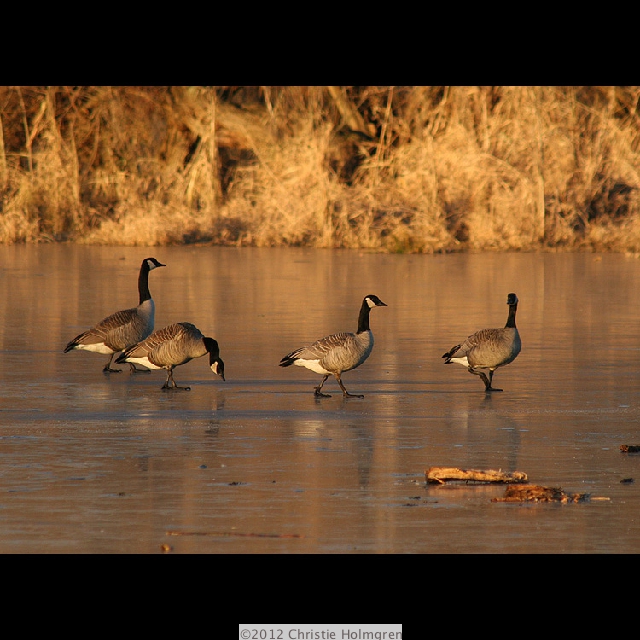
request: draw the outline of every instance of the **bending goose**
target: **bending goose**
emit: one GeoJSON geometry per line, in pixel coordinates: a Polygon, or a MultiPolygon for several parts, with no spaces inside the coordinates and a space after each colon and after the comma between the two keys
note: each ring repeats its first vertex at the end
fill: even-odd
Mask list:
{"type": "Polygon", "coordinates": [[[127,349],[116,359],[116,363],[134,363],[142,365],[150,369],[167,369],[167,378],[161,389],[190,390],[190,387],[178,387],[173,379],[173,368],[188,363],[191,359],[202,357],[209,352],[209,364],[212,371],[224,380],[224,363],[220,357],[218,342],[213,338],[205,337],[195,325],[187,322],[181,322],[172,324],[162,329],[156,331],[143,341],[127,349]]]}
{"type": "Polygon", "coordinates": [[[493,373],[497,368],[511,363],[521,351],[521,340],[516,324],[516,315],[518,299],[515,293],[509,293],[507,301],[509,308],[508,318],[504,328],[480,330],[470,336],[462,343],[455,346],[442,356],[445,360],[445,364],[457,363],[467,367],[470,373],[480,376],[484,383],[486,392],[503,391],[492,387],[493,373]],[[490,372],[488,378],[481,369],[486,369],[490,372]]]}
{"type": "Polygon", "coordinates": [[[313,394],[317,397],[332,397],[321,392],[324,383],[331,374],[335,377],[342,390],[344,397],[357,397],[361,398],[365,396],[348,393],[341,379],[342,373],[356,368],[366,361],[372,351],[374,344],[374,338],[369,325],[370,310],[376,306],[388,306],[375,295],[371,294],[364,297],[359,313],[357,333],[344,332],[330,335],[320,339],[308,346],[302,347],[288,354],[281,359],[279,366],[287,367],[293,364],[299,366],[305,367],[323,376],[322,381],[313,394]]]}
{"type": "MultiPolygon", "coordinates": [[[[77,336],[66,345],[64,353],[77,349],[111,355],[103,369],[103,372],[118,372],[122,370],[110,368],[115,355],[149,336],[154,328],[155,304],[150,293],[148,283],[149,272],[154,269],[166,266],[154,258],[150,257],[143,260],[140,269],[138,280],[139,302],[137,307],[116,312],[105,318],[93,327],[77,336]]],[[[130,364],[131,372],[140,371],[132,364],[130,364]]]]}

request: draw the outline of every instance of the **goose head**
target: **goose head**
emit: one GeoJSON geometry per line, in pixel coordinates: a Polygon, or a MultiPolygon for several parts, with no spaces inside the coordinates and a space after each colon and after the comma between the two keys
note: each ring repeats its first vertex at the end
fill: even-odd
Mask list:
{"type": "Polygon", "coordinates": [[[381,301],[379,297],[373,294],[368,294],[370,295],[365,296],[365,300],[369,307],[371,308],[375,306],[388,306],[383,302],[381,301]]]}
{"type": "Polygon", "coordinates": [[[207,350],[209,353],[209,364],[211,369],[215,374],[220,376],[225,381],[224,370],[224,363],[219,354],[219,344],[214,338],[204,337],[203,341],[207,350]]]}
{"type": "Polygon", "coordinates": [[[161,263],[156,259],[152,257],[150,257],[145,259],[149,272],[150,271],[156,268],[166,266],[165,264],[161,263]]]}

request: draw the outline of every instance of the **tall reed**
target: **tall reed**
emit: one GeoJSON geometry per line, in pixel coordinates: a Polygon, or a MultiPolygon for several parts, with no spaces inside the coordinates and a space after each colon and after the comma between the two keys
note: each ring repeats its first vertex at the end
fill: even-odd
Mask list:
{"type": "Polygon", "coordinates": [[[362,248],[401,252],[574,249],[640,251],[639,196],[640,179],[638,87],[0,87],[0,242],[70,241],[96,244],[159,245],[192,242],[263,246],[292,245],[362,248]]]}

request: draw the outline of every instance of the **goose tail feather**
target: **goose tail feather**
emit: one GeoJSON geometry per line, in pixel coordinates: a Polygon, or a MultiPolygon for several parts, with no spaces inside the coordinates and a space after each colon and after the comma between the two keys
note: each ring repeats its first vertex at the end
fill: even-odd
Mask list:
{"type": "Polygon", "coordinates": [[[442,355],[442,358],[445,358],[445,364],[449,364],[453,361],[451,359],[461,346],[461,344],[458,344],[449,350],[449,351],[442,355]]]}

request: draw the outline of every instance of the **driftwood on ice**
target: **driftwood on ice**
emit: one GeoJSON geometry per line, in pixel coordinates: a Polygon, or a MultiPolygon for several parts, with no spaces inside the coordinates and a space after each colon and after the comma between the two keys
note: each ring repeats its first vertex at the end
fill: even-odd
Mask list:
{"type": "Polygon", "coordinates": [[[430,467],[425,473],[427,483],[438,484],[443,484],[448,480],[488,483],[524,483],[528,481],[527,474],[522,472],[504,472],[501,470],[487,470],[465,469],[446,467],[430,467]]]}

